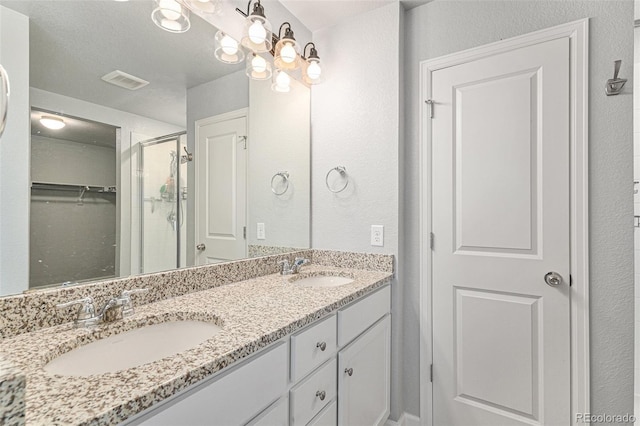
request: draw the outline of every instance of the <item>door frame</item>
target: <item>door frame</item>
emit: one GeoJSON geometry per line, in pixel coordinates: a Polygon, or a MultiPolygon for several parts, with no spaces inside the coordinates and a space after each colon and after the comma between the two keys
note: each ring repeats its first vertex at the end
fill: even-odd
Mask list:
{"type": "Polygon", "coordinates": [[[432,159],[431,120],[427,118],[428,107],[425,101],[431,98],[432,73],[437,70],[488,57],[525,47],[561,38],[568,38],[570,42],[570,275],[570,311],[571,417],[571,424],[577,426],[576,413],[590,413],[589,297],[589,273],[588,168],[588,45],[589,18],[585,18],[557,26],[440,57],[420,62],[420,81],[419,92],[422,96],[419,107],[420,210],[420,416],[422,425],[433,426],[433,389],[430,372],[432,361],[433,326],[430,307],[432,302],[432,254],[430,246],[432,215],[431,168],[426,169],[432,159]]]}
{"type": "MultiPolygon", "coordinates": [[[[200,168],[200,160],[199,144],[200,128],[209,125],[243,117],[246,119],[246,133],[245,137],[248,151],[249,145],[248,137],[249,121],[249,108],[247,107],[201,119],[195,121],[195,127],[194,146],[193,151],[195,159],[194,169],[195,177],[193,186],[194,200],[194,224],[195,236],[192,251],[194,258],[194,263],[197,263],[198,252],[196,248],[196,243],[200,235],[199,218],[200,213],[198,208],[200,200],[199,193],[199,184],[198,179],[200,168]]],[[[247,206],[245,214],[245,225],[248,220],[248,190],[246,194],[245,202],[247,206]]],[[[247,176],[246,181],[248,185],[248,163],[246,170],[247,176]]],[[[249,158],[249,153],[247,152],[247,163],[249,158]]],[[[245,240],[245,247],[247,244],[247,240],[245,240]]]]}

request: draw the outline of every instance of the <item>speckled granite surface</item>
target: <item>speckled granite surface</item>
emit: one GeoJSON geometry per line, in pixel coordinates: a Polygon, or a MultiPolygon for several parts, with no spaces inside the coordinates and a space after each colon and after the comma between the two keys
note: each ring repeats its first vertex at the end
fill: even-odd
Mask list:
{"type": "Polygon", "coordinates": [[[258,245],[247,245],[248,253],[248,257],[258,257],[279,254],[298,251],[303,251],[303,249],[296,248],[290,247],[272,246],[258,245]]]}
{"type": "Polygon", "coordinates": [[[25,394],[26,378],[24,374],[11,363],[2,357],[0,357],[0,424],[8,426],[19,426],[25,424],[25,394]]]}
{"type": "MultiPolygon", "coordinates": [[[[391,281],[393,260],[391,256],[379,256],[375,263],[369,257],[355,256],[349,260],[349,254],[343,252],[340,264],[363,266],[373,264],[379,266],[378,270],[335,268],[336,273],[345,274],[354,278],[354,282],[343,286],[330,288],[305,288],[298,286],[287,277],[276,274],[247,279],[247,275],[256,275],[256,270],[273,269],[274,257],[254,259],[253,270],[246,270],[247,261],[224,265],[220,268],[209,267],[188,269],[162,275],[173,276],[164,285],[174,285],[187,290],[184,295],[169,299],[170,290],[157,289],[165,300],[138,306],[134,317],[104,325],[92,331],[73,329],[70,323],[46,328],[5,339],[0,347],[3,356],[27,375],[26,423],[54,425],[71,424],[115,424],[138,412],[268,345],[391,281]],[[42,370],[47,361],[58,355],[90,341],[149,323],[168,321],[176,319],[197,319],[215,322],[224,328],[219,334],[194,348],[171,357],[124,371],[80,378],[49,375],[42,370]],[[216,283],[233,281],[233,277],[243,281],[222,285],[216,283]]],[[[305,273],[332,270],[327,264],[337,260],[337,254],[325,252],[318,259],[324,263],[303,268],[305,273]]],[[[130,279],[133,283],[140,278],[149,287],[148,276],[130,279]]],[[[296,254],[312,258],[314,252],[296,254]]],[[[56,297],[57,302],[71,299],[56,297]]],[[[142,287],[136,284],[125,288],[142,287]]],[[[75,297],[85,295],[82,290],[75,297]]]]}

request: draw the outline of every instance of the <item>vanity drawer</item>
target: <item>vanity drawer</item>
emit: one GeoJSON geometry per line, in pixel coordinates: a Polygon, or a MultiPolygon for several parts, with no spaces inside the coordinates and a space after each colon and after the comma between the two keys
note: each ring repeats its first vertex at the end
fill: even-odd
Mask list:
{"type": "Polygon", "coordinates": [[[337,402],[338,401],[334,400],[323,409],[313,420],[306,425],[308,426],[337,426],[337,402]]]}
{"type": "Polygon", "coordinates": [[[325,405],[336,397],[337,391],[337,360],[333,358],[310,376],[290,391],[291,425],[296,426],[304,425],[320,412],[325,405]],[[319,393],[324,392],[322,396],[319,393]]]}
{"type": "Polygon", "coordinates": [[[277,401],[261,413],[254,419],[245,426],[289,426],[289,410],[288,397],[284,397],[277,401]]]}
{"type": "Polygon", "coordinates": [[[391,301],[390,286],[387,286],[342,310],[338,311],[338,343],[340,347],[344,346],[367,329],[386,314],[390,312],[391,301]]]}
{"type": "Polygon", "coordinates": [[[298,381],[335,354],[336,348],[336,343],[337,323],[336,314],[314,325],[291,337],[291,380],[294,382],[298,381]]]}

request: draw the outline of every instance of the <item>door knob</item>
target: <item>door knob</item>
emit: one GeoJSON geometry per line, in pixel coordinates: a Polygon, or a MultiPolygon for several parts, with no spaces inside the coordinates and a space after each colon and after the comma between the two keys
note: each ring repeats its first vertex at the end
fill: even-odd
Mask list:
{"type": "Polygon", "coordinates": [[[563,279],[561,275],[555,272],[549,272],[544,277],[545,281],[548,285],[553,287],[558,286],[563,283],[563,279]]]}
{"type": "Polygon", "coordinates": [[[206,250],[206,245],[203,243],[201,243],[196,246],[196,247],[198,251],[202,251],[206,250]]]}

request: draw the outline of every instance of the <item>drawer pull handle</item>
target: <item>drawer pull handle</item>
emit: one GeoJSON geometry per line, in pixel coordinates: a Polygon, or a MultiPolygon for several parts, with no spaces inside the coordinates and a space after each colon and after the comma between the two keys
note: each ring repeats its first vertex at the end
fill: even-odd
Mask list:
{"type": "Polygon", "coordinates": [[[344,372],[350,376],[354,375],[353,374],[353,368],[347,368],[343,371],[346,371],[344,372]]]}
{"type": "Polygon", "coordinates": [[[318,349],[319,347],[321,351],[325,351],[326,349],[326,342],[318,342],[316,346],[318,349]]]}
{"type": "Polygon", "coordinates": [[[325,399],[326,395],[325,391],[317,391],[316,393],[316,397],[318,397],[322,402],[325,399]]]}

